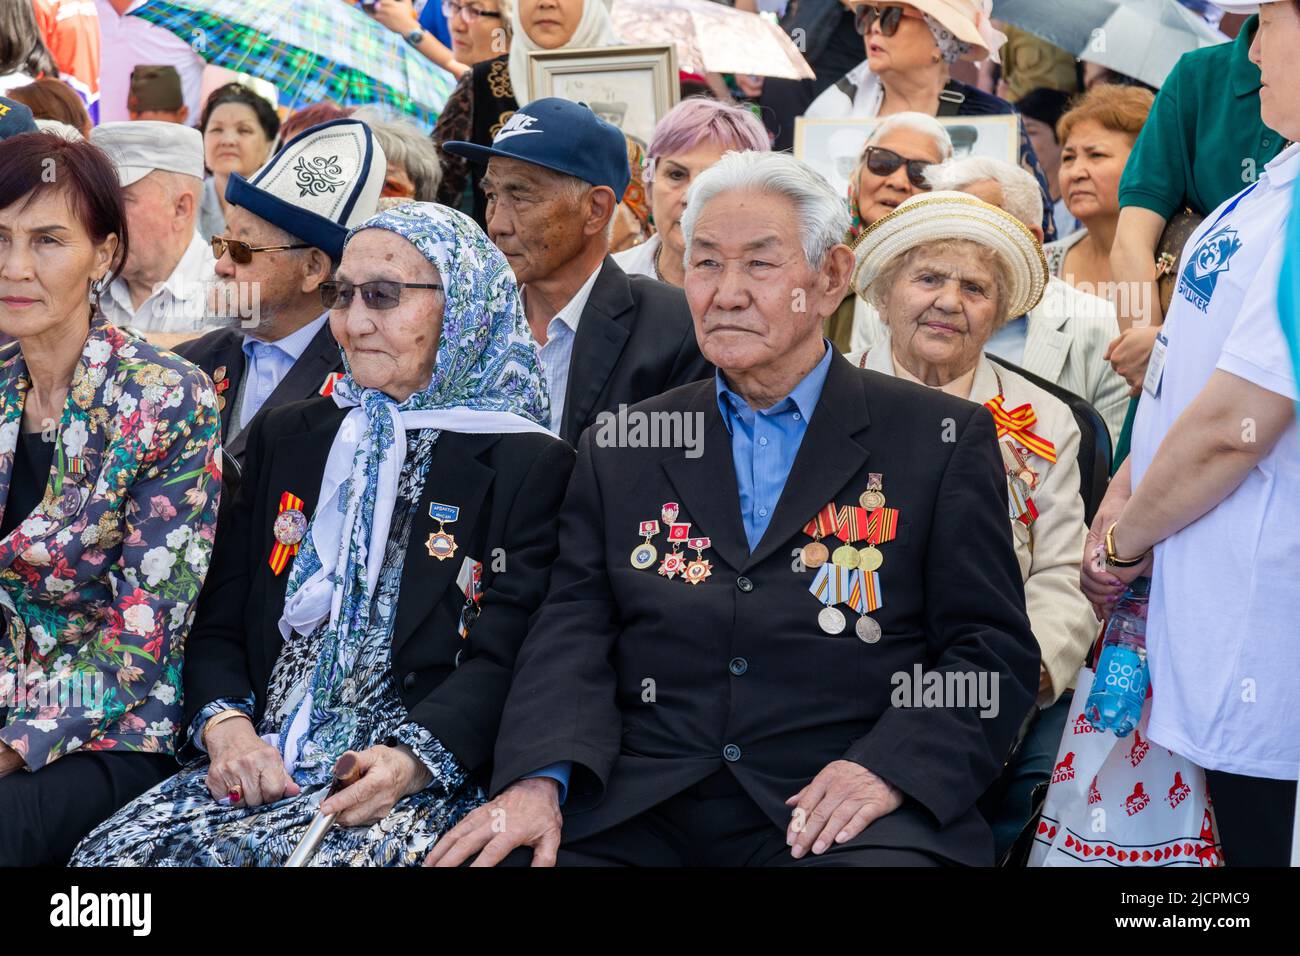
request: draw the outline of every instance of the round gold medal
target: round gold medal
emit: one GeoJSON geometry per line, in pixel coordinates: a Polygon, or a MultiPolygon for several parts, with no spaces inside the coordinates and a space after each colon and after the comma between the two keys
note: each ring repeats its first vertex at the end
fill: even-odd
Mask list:
{"type": "Polygon", "coordinates": [[[872,572],[877,570],[883,565],[883,556],[880,550],[873,545],[869,545],[858,552],[859,562],[859,566],[863,571],[872,572]]]}
{"type": "Polygon", "coordinates": [[[818,540],[803,546],[801,553],[801,560],[806,568],[818,568],[825,564],[830,556],[828,548],[818,540]]]}
{"type": "Polygon", "coordinates": [[[859,563],[859,553],[857,549],[850,545],[843,545],[835,550],[831,557],[832,563],[836,566],[851,569],[858,567],[859,563]]]}
{"type": "Polygon", "coordinates": [[[859,501],[860,505],[868,511],[873,511],[885,506],[886,500],[882,492],[877,490],[869,490],[860,494],[859,501]]]}

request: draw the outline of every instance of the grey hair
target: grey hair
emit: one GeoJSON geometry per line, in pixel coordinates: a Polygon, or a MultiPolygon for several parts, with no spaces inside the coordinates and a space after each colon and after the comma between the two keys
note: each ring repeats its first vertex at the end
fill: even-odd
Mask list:
{"type": "Polygon", "coordinates": [[[681,224],[688,254],[700,214],[710,200],[725,192],[740,191],[764,192],[785,198],[793,203],[802,226],[800,240],[807,262],[814,268],[820,268],[828,252],[842,241],[851,224],[844,200],[815,169],[784,152],[738,152],[732,151],[696,178],[689,188],[681,224]]]}
{"type": "Polygon", "coordinates": [[[969,156],[931,167],[927,170],[926,179],[937,190],[965,191],[974,183],[991,180],[1000,186],[1005,211],[1030,228],[1041,226],[1043,213],[1042,193],[1037,180],[1032,174],[1018,166],[996,158],[980,156],[969,156]]]}
{"type": "Polygon", "coordinates": [[[440,158],[431,140],[414,123],[382,110],[370,107],[363,107],[353,112],[352,117],[366,123],[379,143],[387,160],[406,170],[414,186],[414,201],[436,202],[443,175],[440,158]]]}
{"type": "Polygon", "coordinates": [[[941,157],[941,162],[949,160],[954,156],[954,150],[948,130],[934,118],[921,112],[905,111],[888,116],[872,130],[864,144],[864,156],[866,146],[874,145],[894,131],[907,130],[926,136],[932,140],[941,157]]]}
{"type": "Polygon", "coordinates": [[[57,120],[42,118],[35,118],[34,121],[39,131],[44,133],[56,135],[71,142],[78,142],[85,139],[79,130],[67,123],[57,120]]]}

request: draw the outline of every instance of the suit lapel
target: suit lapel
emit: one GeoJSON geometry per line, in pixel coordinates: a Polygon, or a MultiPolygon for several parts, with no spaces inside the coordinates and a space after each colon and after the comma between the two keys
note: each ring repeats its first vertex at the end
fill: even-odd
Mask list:
{"type": "MultiPolygon", "coordinates": [[[[327,321],[313,338],[282,380],[267,398],[262,408],[272,408],[292,402],[310,398],[318,394],[328,373],[340,367],[342,363],[339,349],[327,321]]],[[[227,444],[226,453],[237,457],[243,454],[247,439],[246,429],[242,429],[227,444]]]]}
{"type": "MultiPolygon", "coordinates": [[[[691,520],[693,533],[711,537],[711,546],[732,568],[743,569],[749,558],[749,549],[740,512],[739,495],[731,446],[731,439],[717,404],[714,381],[701,383],[688,409],[688,414],[702,414],[706,423],[701,457],[690,459],[683,453],[663,460],[662,465],[683,506],[683,516],[691,520]]],[[[658,514],[644,516],[646,520],[659,518],[658,514]]]]}
{"type": "Polygon", "coordinates": [[[800,531],[866,463],[870,452],[854,438],[869,425],[866,396],[861,376],[841,354],[835,352],[819,400],[798,451],[771,521],[746,566],[757,565],[800,531]]]}
{"type": "Polygon", "coordinates": [[[1071,342],[1069,334],[1053,327],[1041,305],[1029,313],[1026,338],[1021,365],[1026,369],[1052,382],[1057,382],[1064,366],[1071,342]]]}
{"type": "Polygon", "coordinates": [[[575,335],[571,357],[561,427],[561,438],[575,445],[585,424],[589,419],[630,335],[630,331],[622,318],[635,306],[627,277],[608,255],[593,286],[575,335]]]}
{"type": "Polygon", "coordinates": [[[231,383],[219,393],[224,400],[220,409],[222,439],[230,434],[232,418],[238,414],[237,399],[241,395],[240,383],[242,383],[246,364],[242,346],[242,337],[237,334],[228,339],[223,349],[215,354],[217,360],[209,374],[215,379],[218,370],[224,368],[224,381],[231,383]]]}
{"type": "Polygon", "coordinates": [[[444,431],[438,438],[412,526],[403,569],[392,648],[395,655],[454,583],[464,561],[469,557],[487,564],[491,555],[470,554],[472,532],[478,521],[484,500],[496,472],[479,459],[501,436],[492,434],[468,434],[444,431]],[[456,521],[445,525],[445,530],[457,540],[456,552],[449,558],[440,560],[430,555],[426,546],[429,536],[438,530],[438,522],[430,516],[430,505],[435,502],[460,508],[456,521]]]}

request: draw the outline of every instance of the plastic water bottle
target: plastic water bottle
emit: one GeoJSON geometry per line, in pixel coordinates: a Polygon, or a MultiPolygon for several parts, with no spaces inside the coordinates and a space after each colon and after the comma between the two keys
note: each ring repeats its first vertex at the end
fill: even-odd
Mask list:
{"type": "Polygon", "coordinates": [[[1092,687],[1085,708],[1086,720],[1098,731],[1111,731],[1121,739],[1133,731],[1140,718],[1149,682],[1145,645],[1145,636],[1150,580],[1146,577],[1139,577],[1132,582],[1116,606],[1107,625],[1092,687]]]}

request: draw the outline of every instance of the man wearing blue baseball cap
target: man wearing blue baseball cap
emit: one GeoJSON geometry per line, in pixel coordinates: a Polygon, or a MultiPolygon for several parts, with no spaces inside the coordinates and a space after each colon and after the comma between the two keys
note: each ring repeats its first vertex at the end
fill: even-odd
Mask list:
{"type": "Polygon", "coordinates": [[[24,133],[38,132],[39,128],[35,124],[31,110],[25,105],[7,97],[0,96],[0,140],[24,133]]]}
{"type": "Polygon", "coordinates": [[[456,141],[444,143],[444,150],[488,166],[482,185],[487,198],[486,231],[508,259],[520,286],[528,322],[538,346],[551,400],[551,430],[571,443],[606,410],[612,412],[713,373],[699,351],[685,294],[678,288],[641,276],[627,276],[608,254],[611,220],[630,179],[625,135],[598,117],[584,104],[546,97],[517,110],[499,131],[490,147],[456,141]]]}

